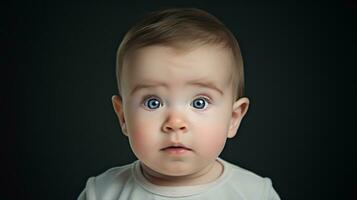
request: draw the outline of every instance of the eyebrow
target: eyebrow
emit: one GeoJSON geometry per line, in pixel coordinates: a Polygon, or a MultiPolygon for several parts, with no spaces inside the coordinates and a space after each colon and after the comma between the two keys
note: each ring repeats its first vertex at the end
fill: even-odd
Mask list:
{"type": "Polygon", "coordinates": [[[201,81],[192,81],[188,83],[188,85],[192,85],[197,86],[208,88],[214,90],[222,95],[224,94],[222,90],[218,88],[215,84],[211,82],[201,81]]]}
{"type": "Polygon", "coordinates": [[[152,88],[160,86],[167,87],[167,85],[163,83],[154,83],[152,84],[138,84],[134,87],[130,93],[131,95],[138,91],[139,90],[148,88],[152,88]]]}
{"type": "MultiPolygon", "coordinates": [[[[207,88],[213,90],[217,92],[221,95],[223,95],[224,94],[222,90],[217,87],[214,83],[210,82],[195,81],[191,81],[187,83],[187,85],[191,85],[196,86],[207,88]]],[[[139,84],[134,87],[130,93],[131,94],[133,94],[139,90],[149,88],[159,87],[159,86],[168,88],[167,84],[163,83],[154,83],[152,84],[139,84]]]]}

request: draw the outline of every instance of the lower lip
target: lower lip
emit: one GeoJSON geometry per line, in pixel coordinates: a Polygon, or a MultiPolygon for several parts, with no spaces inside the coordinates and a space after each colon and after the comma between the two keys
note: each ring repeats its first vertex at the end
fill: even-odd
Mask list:
{"type": "Polygon", "coordinates": [[[179,155],[183,154],[191,150],[188,149],[186,148],[166,148],[162,150],[170,154],[179,155]]]}

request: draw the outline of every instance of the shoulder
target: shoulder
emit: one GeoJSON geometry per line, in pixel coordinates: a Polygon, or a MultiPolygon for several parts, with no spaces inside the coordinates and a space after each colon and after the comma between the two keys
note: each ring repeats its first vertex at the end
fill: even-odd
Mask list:
{"type": "Polygon", "coordinates": [[[273,187],[271,179],[267,177],[260,176],[253,172],[236,165],[230,163],[224,160],[226,167],[231,171],[229,180],[228,184],[232,187],[244,197],[247,199],[263,199],[276,200],[280,199],[273,187]]]}
{"type": "Polygon", "coordinates": [[[114,167],[107,170],[101,174],[95,177],[92,177],[93,180],[97,186],[106,185],[114,183],[123,183],[131,179],[132,174],[131,171],[133,163],[125,165],[124,166],[114,167]]]}
{"type": "Polygon", "coordinates": [[[98,176],[90,177],[87,181],[85,188],[77,200],[94,200],[103,199],[103,197],[107,197],[104,199],[115,199],[124,187],[123,186],[129,184],[133,182],[132,174],[131,170],[134,163],[132,163],[127,165],[116,167],[111,168],[100,174],[98,176]]]}

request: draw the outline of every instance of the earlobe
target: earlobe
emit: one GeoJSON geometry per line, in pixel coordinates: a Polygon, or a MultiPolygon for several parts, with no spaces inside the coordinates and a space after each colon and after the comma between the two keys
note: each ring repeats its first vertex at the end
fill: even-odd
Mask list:
{"type": "Polygon", "coordinates": [[[118,118],[123,134],[127,136],[127,130],[125,120],[123,109],[123,104],[121,98],[117,95],[113,95],[112,98],[112,102],[114,110],[118,118]]]}
{"type": "Polygon", "coordinates": [[[234,102],[233,106],[231,120],[228,135],[227,137],[230,138],[234,137],[240,125],[241,121],[247,112],[248,111],[249,103],[249,99],[245,97],[243,97],[234,102]]]}

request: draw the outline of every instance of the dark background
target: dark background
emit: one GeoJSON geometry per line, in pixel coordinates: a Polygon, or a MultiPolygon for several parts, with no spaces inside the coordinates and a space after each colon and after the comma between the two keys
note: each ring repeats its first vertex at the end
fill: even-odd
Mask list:
{"type": "Polygon", "coordinates": [[[353,68],[356,68],[356,30],[356,3],[352,1],[283,3],[208,3],[202,0],[192,4],[187,1],[151,2],[129,1],[132,3],[87,3],[17,2],[1,5],[1,12],[4,16],[1,31],[1,125],[1,175],[2,199],[76,199],[84,187],[88,177],[99,174],[112,167],[132,162],[135,158],[131,151],[127,140],[121,133],[111,102],[111,96],[117,93],[115,74],[115,52],[126,31],[146,13],[162,8],[178,6],[201,8],[218,17],[238,37],[245,62],[246,94],[251,100],[250,109],[235,138],[229,141],[220,157],[263,176],[269,176],[282,199],[356,199],[357,191],[354,160],[356,153],[354,144],[355,124],[355,93],[353,68]]]}

